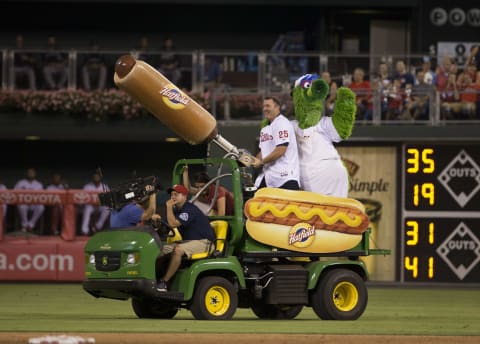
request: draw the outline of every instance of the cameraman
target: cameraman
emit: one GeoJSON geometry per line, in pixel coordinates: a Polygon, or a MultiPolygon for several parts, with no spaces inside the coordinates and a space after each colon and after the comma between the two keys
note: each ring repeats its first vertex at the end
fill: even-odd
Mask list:
{"type": "Polygon", "coordinates": [[[156,198],[155,187],[152,185],[146,185],[145,190],[150,196],[146,196],[139,200],[135,200],[119,209],[120,210],[112,210],[110,217],[110,228],[123,228],[136,226],[140,225],[146,221],[150,220],[153,215],[156,211],[156,198]]]}

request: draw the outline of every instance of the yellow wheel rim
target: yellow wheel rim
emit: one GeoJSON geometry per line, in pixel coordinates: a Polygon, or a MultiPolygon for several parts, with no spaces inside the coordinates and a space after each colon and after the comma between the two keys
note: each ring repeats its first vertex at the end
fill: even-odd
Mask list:
{"type": "Polygon", "coordinates": [[[230,296],[228,292],[224,287],[218,286],[212,286],[207,292],[205,296],[205,304],[206,308],[210,314],[217,316],[221,316],[225,314],[228,310],[230,306],[231,301],[230,296]]]}
{"type": "Polygon", "coordinates": [[[359,297],[358,291],[356,287],[352,283],[348,282],[340,282],[335,288],[332,295],[333,302],[338,309],[345,312],[351,311],[358,303],[359,297]]]}

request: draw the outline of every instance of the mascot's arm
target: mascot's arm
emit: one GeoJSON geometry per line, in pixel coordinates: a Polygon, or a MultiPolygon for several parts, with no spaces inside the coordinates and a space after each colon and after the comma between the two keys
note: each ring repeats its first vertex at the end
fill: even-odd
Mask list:
{"type": "Polygon", "coordinates": [[[337,92],[337,98],[335,102],[334,111],[332,118],[332,122],[340,137],[345,140],[350,137],[353,127],[355,120],[356,110],[355,93],[351,89],[344,87],[340,87],[337,92]]]}

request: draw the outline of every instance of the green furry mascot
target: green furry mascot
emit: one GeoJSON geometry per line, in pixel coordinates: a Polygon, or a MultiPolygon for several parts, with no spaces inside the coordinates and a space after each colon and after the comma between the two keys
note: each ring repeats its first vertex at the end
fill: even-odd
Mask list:
{"type": "Polygon", "coordinates": [[[301,187],[305,190],[332,196],[347,197],[349,184],[347,171],[334,144],[350,137],[355,120],[356,106],[354,92],[347,88],[340,87],[337,93],[332,117],[322,116],[323,103],[329,92],[329,85],[315,74],[306,74],[296,80],[293,92],[293,98],[295,118],[292,122],[295,131],[299,153],[300,167],[300,177],[301,187]]]}

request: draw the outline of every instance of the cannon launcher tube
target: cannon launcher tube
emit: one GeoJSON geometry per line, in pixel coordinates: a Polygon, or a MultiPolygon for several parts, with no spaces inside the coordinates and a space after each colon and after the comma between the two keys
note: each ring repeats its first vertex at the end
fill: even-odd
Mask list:
{"type": "Polygon", "coordinates": [[[115,84],[135,99],[159,120],[187,142],[193,145],[204,143],[214,142],[221,148],[248,167],[255,161],[255,157],[245,151],[239,149],[219,134],[215,118],[206,110],[186,94],[179,89],[157,70],[143,61],[137,60],[132,55],[123,55],[116,61],[114,80],[115,84]]]}

